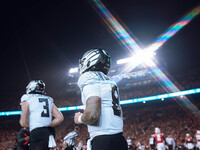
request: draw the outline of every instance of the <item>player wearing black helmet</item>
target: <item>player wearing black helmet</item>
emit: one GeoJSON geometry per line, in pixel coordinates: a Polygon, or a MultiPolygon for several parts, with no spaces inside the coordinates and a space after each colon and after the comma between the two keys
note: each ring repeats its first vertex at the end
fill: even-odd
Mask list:
{"type": "Polygon", "coordinates": [[[64,119],[62,114],[53,103],[53,99],[50,97],[45,95],[45,85],[43,81],[41,80],[34,80],[30,82],[26,88],[26,93],[28,94],[24,94],[21,99],[21,106],[22,112],[21,116],[20,121],[21,126],[24,127],[29,128],[30,132],[30,150],[47,150],[51,147],[56,147],[54,139],[55,133],[54,127],[60,124],[63,120],[64,119]]]}
{"type": "Polygon", "coordinates": [[[77,125],[82,123],[87,125],[90,136],[89,144],[92,148],[92,150],[127,150],[128,148],[127,143],[123,135],[123,125],[122,110],[120,106],[119,100],[118,89],[116,83],[110,79],[107,75],[109,71],[110,67],[110,57],[108,53],[104,50],[95,48],[88,51],[82,57],[79,62],[79,68],[80,76],[78,81],[78,85],[81,91],[82,102],[85,107],[84,113],[76,113],[74,117],[74,121],[77,125]]]}

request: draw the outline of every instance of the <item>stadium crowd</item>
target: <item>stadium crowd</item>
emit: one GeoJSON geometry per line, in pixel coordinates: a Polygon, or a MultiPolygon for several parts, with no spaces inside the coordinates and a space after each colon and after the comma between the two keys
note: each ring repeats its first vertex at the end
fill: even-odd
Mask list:
{"type": "MultiPolygon", "coordinates": [[[[159,127],[164,134],[165,137],[172,135],[175,141],[177,146],[181,146],[184,147],[184,141],[186,133],[189,133],[193,138],[195,143],[195,134],[198,129],[200,129],[200,121],[196,118],[190,113],[186,112],[181,108],[179,106],[173,99],[167,99],[169,100],[151,102],[143,104],[143,103],[124,105],[122,106],[124,111],[124,135],[126,138],[130,137],[132,141],[132,145],[135,149],[143,146],[149,146],[149,139],[154,132],[155,127],[159,127]]],[[[10,120],[4,120],[4,126],[5,127],[1,126],[0,137],[0,149],[12,149],[16,141],[17,132],[18,132],[20,128],[19,126],[18,119],[14,118],[16,119],[10,120]]],[[[56,128],[56,138],[57,148],[60,149],[62,148],[63,139],[65,135],[69,132],[73,130],[74,126],[73,121],[73,117],[74,111],[69,112],[64,112],[65,120],[60,126],[56,128]]],[[[80,141],[85,145],[86,141],[89,137],[86,126],[84,125],[80,125],[80,130],[79,135],[77,141],[77,146],[80,141]]],[[[198,103],[196,98],[195,102],[196,106],[200,106],[199,101],[198,103]]]]}
{"type": "MultiPolygon", "coordinates": [[[[127,89],[127,88],[124,89],[119,86],[120,90],[120,99],[122,100],[136,98],[149,96],[162,94],[167,92],[165,90],[158,85],[156,81],[152,78],[152,83],[147,85],[145,85],[135,86],[127,89]]],[[[181,90],[185,90],[195,88],[199,88],[200,72],[199,68],[195,70],[187,71],[186,73],[182,74],[175,75],[173,80],[172,80],[181,90]]],[[[82,103],[80,99],[80,92],[68,92],[70,93],[65,93],[60,97],[53,97],[54,99],[54,103],[59,107],[73,106],[78,105],[82,105],[82,103]]],[[[6,99],[0,106],[0,111],[9,111],[20,110],[20,104],[19,106],[20,101],[20,97],[19,93],[15,93],[13,94],[7,93],[6,97],[2,97],[2,99],[6,99]],[[14,101],[12,100],[15,99],[14,101]]],[[[133,81],[127,81],[131,83],[134,83],[134,79],[133,81]]],[[[51,93],[47,93],[50,94],[51,97],[51,93]]]]}
{"type": "MultiPolygon", "coordinates": [[[[124,135],[126,138],[130,137],[132,141],[131,143],[134,149],[142,149],[146,147],[148,150],[149,143],[149,139],[154,132],[155,127],[159,127],[166,137],[171,134],[175,142],[177,147],[180,146],[184,147],[186,133],[189,133],[193,137],[193,141],[195,144],[195,134],[198,129],[200,129],[200,120],[191,113],[186,111],[179,106],[176,102],[176,100],[170,99],[162,101],[148,102],[144,104],[140,103],[127,105],[122,105],[123,110],[124,122],[124,135]]],[[[4,117],[0,119],[0,149],[5,150],[9,149],[13,149],[16,142],[17,133],[20,129],[19,121],[19,117],[14,117],[11,119],[4,117]]],[[[160,86],[155,84],[150,85],[146,86],[135,87],[131,89],[120,89],[120,96],[122,100],[132,98],[142,97],[160,94],[165,93],[165,92],[160,86]]],[[[73,118],[75,111],[71,111],[69,112],[63,112],[65,119],[63,123],[58,127],[56,129],[56,137],[57,149],[61,149],[64,137],[68,132],[72,131],[74,127],[73,118]]],[[[183,89],[199,88],[200,72],[196,71],[194,72],[189,72],[181,76],[177,76],[176,80],[183,89]]],[[[80,96],[79,94],[70,94],[66,100],[55,99],[55,104],[59,107],[64,107],[68,106],[81,105],[80,96]]],[[[86,141],[89,137],[86,126],[84,125],[80,125],[80,130],[79,135],[77,141],[77,146],[80,141],[86,146],[86,141]]],[[[14,110],[20,110],[19,101],[15,101],[12,105],[8,101],[1,105],[0,108],[1,111],[14,110]]],[[[197,93],[197,96],[191,96],[188,98],[192,99],[196,106],[199,108],[200,104],[198,101],[200,97],[197,93]]]]}

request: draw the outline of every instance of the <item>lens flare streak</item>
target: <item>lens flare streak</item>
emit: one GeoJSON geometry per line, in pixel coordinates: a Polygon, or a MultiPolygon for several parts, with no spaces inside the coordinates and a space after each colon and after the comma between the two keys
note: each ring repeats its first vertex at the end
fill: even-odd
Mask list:
{"type": "Polygon", "coordinates": [[[173,36],[181,29],[185,26],[195,17],[200,13],[200,6],[198,6],[192,10],[184,16],[181,20],[177,22],[172,25],[164,32],[149,46],[148,47],[149,50],[155,51],[159,49],[165,42],[173,36]]]}
{"type": "MultiPolygon", "coordinates": [[[[170,80],[159,68],[155,66],[150,68],[152,72],[152,76],[153,76],[155,80],[157,80],[160,85],[166,92],[170,92],[179,93],[180,91],[178,87],[174,84],[170,80]]],[[[176,101],[179,105],[181,107],[184,109],[185,108],[187,108],[187,112],[188,111],[194,115],[195,116],[199,118],[200,118],[200,113],[197,107],[185,96],[181,97],[178,97],[178,99],[176,99],[176,101]]],[[[190,92],[192,92],[191,90],[190,92]]]]}
{"type": "MultiPolygon", "coordinates": [[[[123,45],[124,47],[128,49],[131,54],[135,53],[142,50],[139,46],[134,40],[125,30],[119,23],[106,8],[100,0],[92,0],[96,9],[103,20],[110,29],[123,45]]],[[[193,19],[195,16],[199,14],[199,6],[198,6],[178,22],[173,25],[165,32],[158,37],[154,43],[149,46],[146,50],[150,50],[154,51],[158,49],[161,46],[170,38],[193,19]]],[[[155,62],[151,61],[151,67],[149,67],[151,70],[154,76],[153,77],[157,80],[164,90],[174,92],[180,92],[176,85],[173,84],[170,80],[157,66],[155,62]]],[[[200,118],[200,113],[196,107],[190,102],[188,98],[184,97],[181,97],[177,102],[180,106],[185,107],[190,110],[190,112],[194,114],[199,118],[200,118]]],[[[119,75],[125,73],[129,72],[137,66],[131,66],[131,64],[127,65],[119,75]]],[[[119,78],[114,81],[120,82],[118,81],[122,80],[119,78]]],[[[144,67],[148,67],[147,65],[143,65],[144,67]]]]}
{"type": "Polygon", "coordinates": [[[97,10],[99,15],[103,20],[105,23],[114,34],[117,39],[119,39],[119,40],[122,44],[124,46],[128,49],[129,53],[134,54],[133,50],[137,51],[142,49],[140,47],[136,42],[129,34],[119,23],[108,10],[103,3],[102,3],[98,0],[91,0],[93,1],[95,5],[93,5],[96,10],[97,10]]]}

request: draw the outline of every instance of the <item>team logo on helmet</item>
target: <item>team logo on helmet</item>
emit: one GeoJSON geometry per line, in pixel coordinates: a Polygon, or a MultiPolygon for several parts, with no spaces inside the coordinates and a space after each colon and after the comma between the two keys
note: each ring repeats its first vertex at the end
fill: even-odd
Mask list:
{"type": "Polygon", "coordinates": [[[87,71],[100,71],[104,73],[104,74],[108,74],[108,72],[110,68],[110,57],[108,53],[104,50],[100,49],[92,49],[88,51],[87,51],[79,61],[79,73],[82,74],[87,71]]]}
{"type": "Polygon", "coordinates": [[[45,87],[45,83],[41,80],[33,80],[27,85],[26,90],[26,92],[27,94],[36,93],[44,94],[45,87]]]}

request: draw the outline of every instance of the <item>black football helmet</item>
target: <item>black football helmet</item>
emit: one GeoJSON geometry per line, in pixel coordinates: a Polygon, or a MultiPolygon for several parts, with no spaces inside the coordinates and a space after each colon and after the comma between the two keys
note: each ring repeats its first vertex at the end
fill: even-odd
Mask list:
{"type": "Polygon", "coordinates": [[[45,90],[45,83],[41,80],[33,80],[27,85],[26,89],[26,93],[29,94],[33,93],[33,94],[37,93],[42,94],[46,93],[44,92],[45,90]]]}
{"type": "Polygon", "coordinates": [[[82,74],[87,71],[100,71],[107,75],[109,71],[110,67],[110,57],[108,53],[107,51],[106,53],[106,51],[102,49],[101,49],[96,48],[92,49],[86,52],[83,56],[79,61],[79,73],[82,74]]]}

